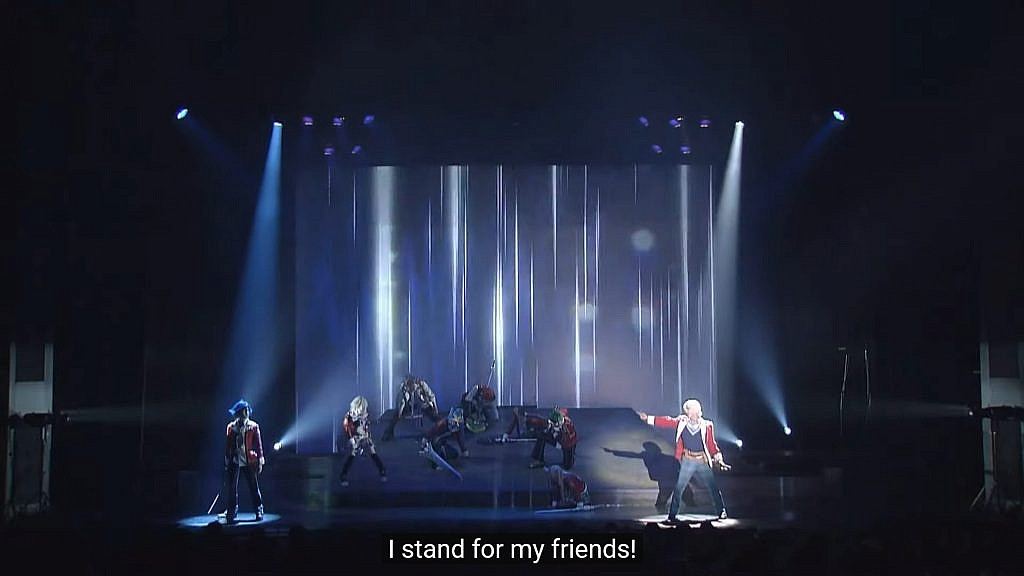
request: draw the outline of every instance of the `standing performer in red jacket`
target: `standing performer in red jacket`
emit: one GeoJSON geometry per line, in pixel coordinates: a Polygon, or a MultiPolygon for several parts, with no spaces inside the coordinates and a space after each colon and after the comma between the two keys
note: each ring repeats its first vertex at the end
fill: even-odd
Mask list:
{"type": "Polygon", "coordinates": [[[682,493],[694,475],[699,476],[710,492],[720,519],[728,518],[722,494],[717,486],[712,469],[712,463],[716,464],[723,470],[728,470],[714,436],[713,422],[703,418],[701,405],[698,400],[692,398],[685,401],[682,406],[683,414],[674,417],[654,416],[639,411],[640,418],[649,425],[661,428],[675,428],[676,445],[675,456],[680,462],[680,471],[672,496],[667,521],[676,523],[682,493]]]}
{"type": "Polygon", "coordinates": [[[249,418],[251,410],[249,403],[240,399],[229,411],[234,418],[226,427],[226,442],[224,459],[225,469],[225,482],[227,486],[226,511],[225,515],[228,523],[235,522],[238,508],[238,479],[241,472],[246,478],[256,512],[256,520],[262,520],[264,514],[263,503],[258,481],[258,477],[262,472],[265,462],[259,426],[255,421],[249,418]]]}

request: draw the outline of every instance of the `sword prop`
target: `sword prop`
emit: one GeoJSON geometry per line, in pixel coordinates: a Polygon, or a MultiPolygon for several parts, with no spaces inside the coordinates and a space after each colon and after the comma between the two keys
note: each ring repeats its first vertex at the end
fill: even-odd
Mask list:
{"type": "Polygon", "coordinates": [[[564,508],[559,508],[536,510],[534,514],[550,514],[555,513],[578,512],[586,512],[601,508],[621,507],[621,504],[601,504],[597,505],[588,505],[580,507],[564,508]]]}
{"type": "Polygon", "coordinates": [[[419,453],[426,458],[435,464],[443,468],[455,476],[460,481],[464,480],[461,473],[456,470],[445,460],[436,453],[429,441],[424,441],[423,446],[419,453]]]}

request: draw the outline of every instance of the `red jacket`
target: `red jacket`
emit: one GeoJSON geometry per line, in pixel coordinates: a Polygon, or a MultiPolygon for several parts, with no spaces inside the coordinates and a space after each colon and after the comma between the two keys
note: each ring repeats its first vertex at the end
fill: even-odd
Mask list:
{"type": "MultiPolygon", "coordinates": [[[[682,437],[682,433],[685,428],[687,418],[684,414],[675,417],[655,416],[647,416],[647,423],[656,427],[663,428],[674,428],[676,442],[675,457],[678,461],[682,458],[684,447],[684,442],[682,437]]],[[[713,457],[720,452],[715,439],[714,433],[713,422],[702,418],[700,421],[701,432],[707,463],[710,467],[713,457]]]]}
{"type": "MultiPolygon", "coordinates": [[[[259,426],[254,420],[247,420],[245,425],[244,434],[244,440],[246,455],[246,460],[249,466],[263,465],[265,461],[264,456],[259,426]]],[[[227,424],[226,435],[225,458],[229,461],[233,460],[235,456],[236,438],[236,430],[237,422],[233,421],[227,424]]]]}

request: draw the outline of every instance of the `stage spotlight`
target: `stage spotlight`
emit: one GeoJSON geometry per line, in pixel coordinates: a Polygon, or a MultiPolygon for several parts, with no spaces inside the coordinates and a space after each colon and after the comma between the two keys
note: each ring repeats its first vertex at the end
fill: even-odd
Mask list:
{"type": "Polygon", "coordinates": [[[371,125],[374,121],[376,116],[372,115],[366,115],[363,120],[363,125],[367,126],[371,125]]]}
{"type": "Polygon", "coordinates": [[[345,118],[341,116],[337,116],[332,119],[332,124],[337,127],[339,127],[343,125],[345,120],[345,118]]]}
{"type": "Polygon", "coordinates": [[[303,119],[303,125],[306,126],[313,126],[313,118],[309,116],[304,116],[303,119]]]}
{"type": "Polygon", "coordinates": [[[673,128],[680,128],[682,125],[683,119],[681,116],[669,120],[669,125],[673,128]]]}
{"type": "Polygon", "coordinates": [[[734,124],[738,127],[742,127],[741,128],[745,125],[744,124],[742,121],[738,121],[734,124]]]}
{"type": "Polygon", "coordinates": [[[785,428],[784,426],[784,432],[787,436],[791,435],[792,431],[790,427],[786,426],[785,428]]]}
{"type": "Polygon", "coordinates": [[[651,150],[656,154],[662,154],[663,151],[660,145],[655,144],[651,146],[651,150]]]}
{"type": "Polygon", "coordinates": [[[324,156],[333,156],[335,152],[335,151],[334,147],[329,146],[324,148],[324,156]]]}
{"type": "Polygon", "coordinates": [[[277,121],[276,121],[272,124],[276,127],[281,127],[283,126],[281,122],[277,121]]]}
{"type": "Polygon", "coordinates": [[[700,120],[699,125],[700,128],[709,128],[711,125],[711,121],[710,119],[705,117],[700,120]]]}
{"type": "Polygon", "coordinates": [[[836,109],[832,112],[834,118],[838,121],[843,122],[845,121],[845,114],[842,110],[836,109]]]}
{"type": "Polygon", "coordinates": [[[736,441],[736,445],[738,448],[742,448],[743,446],[743,442],[741,439],[737,439],[736,441]]]}
{"type": "Polygon", "coordinates": [[[279,442],[275,442],[273,446],[274,451],[279,451],[283,445],[282,442],[278,441],[279,442]]]}
{"type": "Polygon", "coordinates": [[[351,153],[352,155],[356,155],[360,153],[362,149],[361,145],[356,145],[352,148],[351,153]]]}
{"type": "Polygon", "coordinates": [[[648,118],[644,116],[639,116],[638,119],[639,124],[644,127],[648,127],[649,126],[649,122],[648,118]]]}
{"type": "Polygon", "coordinates": [[[680,152],[685,155],[690,155],[692,151],[689,145],[683,145],[681,146],[680,147],[680,152]]]}
{"type": "Polygon", "coordinates": [[[185,118],[187,115],[189,111],[187,108],[182,108],[177,112],[176,116],[177,120],[181,120],[185,118]]]}

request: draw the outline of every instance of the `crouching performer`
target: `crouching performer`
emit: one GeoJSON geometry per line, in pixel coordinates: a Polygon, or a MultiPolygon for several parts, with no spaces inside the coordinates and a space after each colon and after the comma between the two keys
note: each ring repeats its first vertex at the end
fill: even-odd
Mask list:
{"type": "Polygon", "coordinates": [[[547,418],[530,414],[514,411],[514,417],[502,438],[505,442],[514,434],[520,434],[521,428],[525,428],[525,434],[537,438],[531,454],[532,458],[529,468],[539,468],[545,466],[545,446],[550,445],[560,447],[562,451],[562,468],[568,470],[573,467],[575,459],[575,450],[577,443],[577,436],[575,426],[572,420],[568,415],[568,410],[564,408],[556,408],[551,411],[547,418]]]}
{"type": "Polygon", "coordinates": [[[435,395],[425,380],[407,375],[398,393],[397,406],[383,436],[383,440],[388,441],[394,439],[394,430],[398,422],[402,417],[419,413],[429,418],[433,424],[441,420],[439,414],[435,395]]]}
{"type": "Polygon", "coordinates": [[[591,505],[590,495],[587,484],[579,475],[565,470],[559,465],[545,466],[545,471],[548,475],[552,508],[580,508],[591,505]]]}

